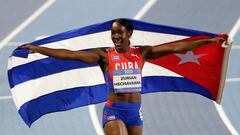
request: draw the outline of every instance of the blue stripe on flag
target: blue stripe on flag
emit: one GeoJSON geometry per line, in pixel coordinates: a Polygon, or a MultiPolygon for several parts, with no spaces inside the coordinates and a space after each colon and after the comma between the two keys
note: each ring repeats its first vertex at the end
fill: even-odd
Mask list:
{"type": "Polygon", "coordinates": [[[189,29],[176,27],[172,26],[163,25],[155,24],[144,22],[134,20],[132,21],[134,28],[134,29],[144,31],[154,32],[159,33],[171,34],[175,35],[188,36],[192,36],[203,35],[208,36],[215,37],[218,35],[209,32],[205,32],[196,30],[189,29]]]}
{"type": "Polygon", "coordinates": [[[85,63],[75,60],[65,60],[57,59],[50,57],[47,58],[35,61],[25,64],[15,67],[9,70],[8,71],[8,77],[15,76],[14,78],[9,79],[10,88],[12,88],[15,86],[19,84],[30,80],[39,78],[45,76],[69,70],[80,68],[97,66],[97,64],[89,64],[85,63]]]}
{"type": "Polygon", "coordinates": [[[26,124],[30,127],[32,123],[42,116],[48,113],[54,112],[63,111],[71,109],[78,107],[85,106],[90,104],[94,104],[106,101],[108,93],[105,84],[101,84],[101,85],[92,86],[88,87],[80,87],[59,91],[42,96],[38,98],[25,103],[20,107],[19,111],[18,111],[21,116],[26,124]]]}
{"type": "Polygon", "coordinates": [[[142,86],[143,86],[142,91],[143,94],[147,93],[156,92],[169,92],[173,91],[178,92],[189,92],[199,94],[213,100],[213,98],[206,88],[203,87],[195,83],[188,79],[179,77],[175,77],[159,76],[151,76],[147,77],[143,77],[142,82],[143,83],[142,86]]]}

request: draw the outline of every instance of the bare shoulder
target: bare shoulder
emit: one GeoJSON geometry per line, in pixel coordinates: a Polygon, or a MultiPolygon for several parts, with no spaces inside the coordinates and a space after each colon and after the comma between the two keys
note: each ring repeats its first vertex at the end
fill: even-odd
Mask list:
{"type": "Polygon", "coordinates": [[[141,52],[145,51],[153,47],[149,45],[135,45],[132,47],[140,48],[141,52]]]}
{"type": "Polygon", "coordinates": [[[145,46],[139,46],[140,49],[142,54],[143,58],[146,58],[147,55],[150,50],[151,52],[152,46],[148,45],[143,45],[145,46]]]}
{"type": "Polygon", "coordinates": [[[92,52],[95,52],[102,57],[106,57],[107,55],[107,49],[109,48],[97,48],[92,50],[94,51],[92,52]]]}
{"type": "Polygon", "coordinates": [[[104,63],[108,63],[108,59],[107,52],[109,49],[110,48],[98,48],[93,50],[100,56],[102,62],[104,63]]]}

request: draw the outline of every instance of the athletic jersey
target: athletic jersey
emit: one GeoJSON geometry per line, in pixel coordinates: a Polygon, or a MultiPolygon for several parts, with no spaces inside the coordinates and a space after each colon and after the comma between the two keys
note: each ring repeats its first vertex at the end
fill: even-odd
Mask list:
{"type": "Polygon", "coordinates": [[[129,52],[127,52],[123,54],[118,53],[116,50],[111,48],[107,50],[108,59],[109,59],[108,73],[105,73],[105,78],[107,85],[108,88],[110,92],[112,91],[116,93],[122,93],[137,92],[141,92],[141,88],[142,84],[141,79],[141,72],[143,64],[142,59],[142,55],[140,49],[141,48],[130,48],[129,52]]]}

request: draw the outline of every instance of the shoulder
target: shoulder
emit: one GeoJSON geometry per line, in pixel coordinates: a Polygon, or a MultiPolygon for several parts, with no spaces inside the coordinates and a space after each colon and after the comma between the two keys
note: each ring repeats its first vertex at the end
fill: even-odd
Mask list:
{"type": "Polygon", "coordinates": [[[92,50],[99,55],[102,59],[106,59],[107,57],[107,55],[108,51],[112,48],[97,48],[92,50]]]}
{"type": "Polygon", "coordinates": [[[109,48],[94,48],[96,49],[90,49],[94,52],[101,53],[107,53],[107,52],[109,48]]]}
{"type": "Polygon", "coordinates": [[[106,51],[104,52],[109,52],[114,51],[114,48],[113,47],[110,47],[106,48],[102,48],[106,51]]]}
{"type": "Polygon", "coordinates": [[[143,45],[145,46],[136,46],[134,47],[138,48],[139,54],[140,52],[144,60],[146,58],[150,51],[151,53],[153,46],[147,45],[143,45]]]}
{"type": "Polygon", "coordinates": [[[147,45],[135,45],[130,48],[140,49],[141,50],[151,48],[153,46],[147,45]]]}
{"type": "Polygon", "coordinates": [[[143,46],[134,46],[134,48],[135,48],[141,52],[143,54],[148,51],[153,47],[149,45],[145,45],[143,46]]]}

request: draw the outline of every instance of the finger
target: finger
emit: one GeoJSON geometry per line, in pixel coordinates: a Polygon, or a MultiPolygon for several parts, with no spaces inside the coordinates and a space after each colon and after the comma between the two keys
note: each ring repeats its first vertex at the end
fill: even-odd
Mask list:
{"type": "Polygon", "coordinates": [[[230,38],[229,37],[226,41],[227,46],[228,45],[231,45],[233,42],[234,41],[230,38]]]}
{"type": "Polygon", "coordinates": [[[227,40],[226,39],[222,38],[221,39],[220,37],[219,42],[223,42],[227,40]]]}
{"type": "Polygon", "coordinates": [[[18,48],[21,48],[24,49],[29,47],[26,45],[20,45],[22,46],[18,46],[18,48]]]}
{"type": "Polygon", "coordinates": [[[27,47],[24,46],[18,46],[18,48],[23,49],[27,47]]]}
{"type": "Polygon", "coordinates": [[[33,50],[29,50],[29,53],[34,53],[34,51],[33,50]]]}

